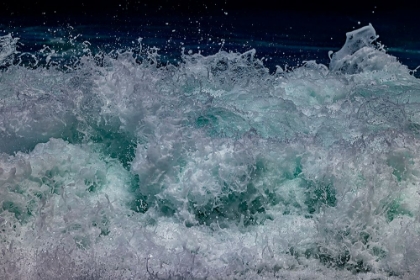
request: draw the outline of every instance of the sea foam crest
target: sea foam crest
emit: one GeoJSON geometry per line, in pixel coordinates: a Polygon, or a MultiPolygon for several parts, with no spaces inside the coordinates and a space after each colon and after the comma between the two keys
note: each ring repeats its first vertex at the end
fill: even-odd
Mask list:
{"type": "Polygon", "coordinates": [[[353,74],[368,71],[398,68],[407,71],[407,68],[398,62],[395,57],[386,54],[381,45],[375,47],[374,43],[379,37],[371,24],[368,25],[353,31],[346,33],[346,41],[343,47],[338,51],[332,55],[329,67],[330,71],[335,72],[339,72],[347,74],[353,74]]]}
{"type": "Polygon", "coordinates": [[[180,65],[159,65],[156,49],[139,61],[132,51],[83,55],[71,69],[64,70],[53,67],[52,63],[30,67],[20,64],[10,65],[1,71],[0,96],[0,196],[0,267],[5,276],[23,279],[220,279],[296,278],[315,279],[354,278],[355,273],[369,279],[402,278],[419,272],[420,249],[417,194],[420,163],[420,111],[419,82],[393,58],[374,46],[372,40],[377,38],[372,25],[349,33],[345,47],[334,55],[329,69],[313,61],[290,71],[271,74],[255,56],[254,50],[242,54],[222,51],[210,56],[198,54],[184,55],[180,65]]]}
{"type": "Polygon", "coordinates": [[[4,36],[0,36],[0,66],[4,66],[12,62],[13,60],[13,55],[17,53],[16,49],[16,45],[18,41],[18,38],[14,38],[9,34],[4,36]]]}

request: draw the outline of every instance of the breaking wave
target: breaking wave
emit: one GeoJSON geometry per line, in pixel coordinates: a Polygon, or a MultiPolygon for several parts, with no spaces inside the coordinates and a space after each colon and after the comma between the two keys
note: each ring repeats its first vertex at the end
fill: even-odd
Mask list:
{"type": "Polygon", "coordinates": [[[80,48],[82,55],[68,58],[48,48],[36,53],[17,52],[17,39],[9,35],[0,38],[0,266],[4,279],[321,279],[341,277],[345,279],[398,279],[414,277],[420,273],[419,205],[420,187],[420,83],[408,69],[376,43],[376,31],[370,25],[348,33],[343,49],[331,55],[329,67],[310,60],[292,70],[271,72],[255,56],[255,49],[242,53],[219,51],[213,55],[183,54],[180,64],[160,65],[158,49],[139,46],[134,48],[94,53],[86,42],[80,48]]]}

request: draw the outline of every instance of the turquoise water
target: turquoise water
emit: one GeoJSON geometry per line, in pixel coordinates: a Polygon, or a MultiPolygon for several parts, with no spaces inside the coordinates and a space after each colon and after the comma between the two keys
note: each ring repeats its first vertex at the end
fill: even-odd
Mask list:
{"type": "Polygon", "coordinates": [[[86,41],[77,41],[75,37],[65,37],[35,51],[23,50],[17,38],[11,35],[1,36],[0,109],[0,267],[4,279],[336,279],[416,279],[420,258],[419,223],[420,83],[411,70],[377,43],[375,29],[370,25],[348,33],[345,45],[324,64],[308,60],[291,69],[281,66],[269,68],[255,49],[240,52],[224,49],[222,42],[215,43],[213,53],[183,50],[179,58],[162,57],[159,50],[139,39],[127,47],[110,47],[99,50],[86,41]]]}

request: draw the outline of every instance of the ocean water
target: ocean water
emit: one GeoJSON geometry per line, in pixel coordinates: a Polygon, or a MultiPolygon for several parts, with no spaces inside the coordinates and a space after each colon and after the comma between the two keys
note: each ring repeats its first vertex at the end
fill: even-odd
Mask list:
{"type": "Polygon", "coordinates": [[[159,23],[137,22],[117,30],[103,25],[38,25],[2,26],[4,34],[0,40],[0,279],[416,279],[420,273],[420,83],[415,70],[419,58],[416,48],[400,49],[380,44],[374,26],[357,24],[349,33],[326,32],[313,44],[293,43],[295,33],[245,33],[215,29],[203,22],[173,24],[177,19],[159,23]],[[322,36],[335,38],[326,43],[322,36]]]}

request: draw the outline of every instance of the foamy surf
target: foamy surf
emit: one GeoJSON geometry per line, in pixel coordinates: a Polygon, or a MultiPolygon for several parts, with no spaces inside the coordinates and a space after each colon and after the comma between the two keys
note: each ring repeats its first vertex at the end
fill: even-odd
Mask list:
{"type": "Polygon", "coordinates": [[[419,83],[410,70],[376,43],[376,31],[370,25],[347,34],[347,41],[341,50],[332,55],[329,66],[310,61],[292,70],[270,72],[255,55],[255,49],[244,53],[221,51],[206,56],[199,53],[183,54],[180,65],[159,65],[159,50],[144,47],[93,53],[87,43],[81,44],[79,55],[54,65],[54,57],[61,54],[44,48],[41,54],[17,53],[16,39],[9,35],[1,38],[0,127],[0,247],[0,268],[5,279],[331,279],[392,279],[415,278],[419,270],[420,253],[418,207],[420,142],[419,83]]]}

